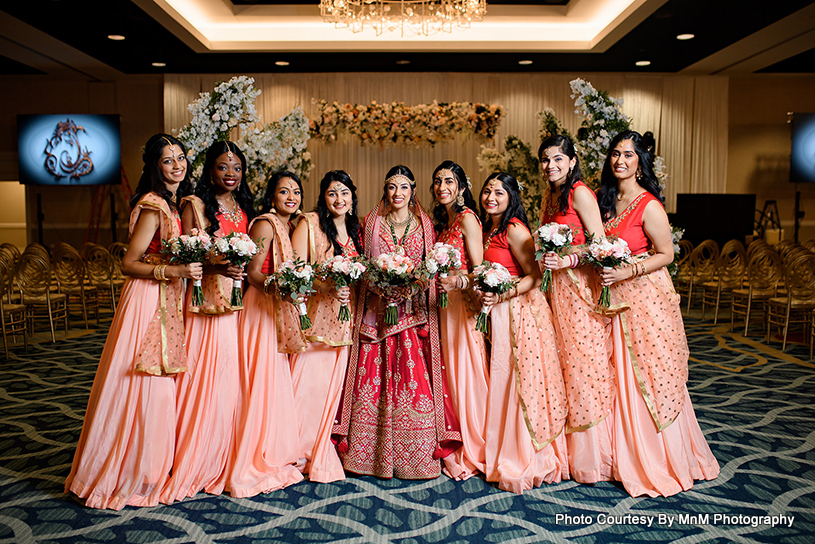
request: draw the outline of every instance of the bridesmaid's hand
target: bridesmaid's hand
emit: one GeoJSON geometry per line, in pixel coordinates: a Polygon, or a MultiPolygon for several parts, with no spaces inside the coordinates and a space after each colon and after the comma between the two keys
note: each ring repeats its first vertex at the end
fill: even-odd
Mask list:
{"type": "Polygon", "coordinates": [[[482,307],[489,308],[496,304],[500,302],[500,295],[495,293],[483,292],[480,295],[482,307]]]}
{"type": "Polygon", "coordinates": [[[451,274],[446,277],[437,277],[437,283],[440,289],[446,292],[452,291],[456,289],[457,280],[460,281],[455,274],[451,274]]]}
{"type": "Polygon", "coordinates": [[[600,277],[602,286],[609,286],[615,283],[632,277],[632,267],[610,268],[603,267],[598,273],[599,277],[600,277]]]}
{"type": "Polygon", "coordinates": [[[387,289],[383,296],[390,303],[394,303],[398,304],[403,302],[412,296],[412,286],[408,285],[409,286],[403,286],[391,287],[387,289]]]}
{"type": "Polygon", "coordinates": [[[224,276],[225,275],[233,280],[242,280],[247,275],[244,271],[244,267],[241,265],[235,265],[231,264],[227,266],[224,276]]]}
{"type": "Polygon", "coordinates": [[[552,252],[549,252],[544,255],[543,262],[545,268],[552,270],[559,270],[568,267],[569,261],[552,252]]]}
{"type": "Polygon", "coordinates": [[[203,273],[203,267],[202,263],[192,263],[184,265],[177,265],[168,267],[165,271],[165,276],[170,277],[183,278],[197,280],[201,280],[203,273]]]}
{"type": "Polygon", "coordinates": [[[334,290],[335,297],[339,300],[341,304],[346,305],[350,303],[351,290],[349,286],[344,286],[334,290]]]}

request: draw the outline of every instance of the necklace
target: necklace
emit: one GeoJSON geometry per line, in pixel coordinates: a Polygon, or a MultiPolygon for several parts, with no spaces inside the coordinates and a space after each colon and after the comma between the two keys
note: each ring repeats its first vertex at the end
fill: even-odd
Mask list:
{"type": "Polygon", "coordinates": [[[491,230],[487,235],[486,240],[484,244],[484,251],[486,252],[487,250],[490,246],[492,240],[495,235],[495,231],[491,230]]]}
{"type": "Polygon", "coordinates": [[[398,222],[392,219],[391,213],[388,213],[386,217],[390,225],[394,227],[400,227],[406,224],[406,223],[410,223],[412,218],[413,213],[409,213],[407,218],[404,220],[400,222],[398,222]]]}
{"type": "Polygon", "coordinates": [[[402,246],[405,240],[410,229],[411,224],[413,215],[411,212],[406,220],[400,223],[395,223],[391,220],[390,215],[386,216],[387,221],[388,221],[393,241],[395,246],[400,247],[402,246]],[[395,226],[399,226],[407,224],[402,236],[401,240],[398,239],[395,232],[395,226]]]}
{"type": "Polygon", "coordinates": [[[220,213],[230,222],[236,225],[240,223],[242,219],[243,215],[242,211],[233,197],[232,200],[235,206],[234,210],[230,210],[220,199],[216,199],[218,202],[218,208],[220,213]]]}

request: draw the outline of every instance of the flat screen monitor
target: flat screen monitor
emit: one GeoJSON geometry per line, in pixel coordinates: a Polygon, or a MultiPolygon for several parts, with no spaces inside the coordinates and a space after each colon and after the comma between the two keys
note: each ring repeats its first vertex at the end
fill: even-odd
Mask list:
{"type": "Polygon", "coordinates": [[[792,121],[791,163],[790,168],[790,181],[796,183],[815,183],[815,113],[794,113],[792,121]]]}
{"type": "Polygon", "coordinates": [[[117,184],[121,183],[120,115],[59,114],[50,115],[18,115],[18,151],[19,181],[24,184],[39,185],[67,186],[117,184]]]}
{"type": "Polygon", "coordinates": [[[714,239],[720,246],[733,238],[745,243],[745,237],[753,233],[756,208],[756,194],[677,194],[677,210],[672,219],[674,225],[685,229],[684,237],[696,245],[707,239],[714,239]]]}

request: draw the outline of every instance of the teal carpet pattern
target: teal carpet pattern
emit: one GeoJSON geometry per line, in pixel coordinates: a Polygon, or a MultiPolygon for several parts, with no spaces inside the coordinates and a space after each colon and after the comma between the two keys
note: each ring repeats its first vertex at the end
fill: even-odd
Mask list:
{"type": "Polygon", "coordinates": [[[344,482],[325,484],[304,483],[246,500],[202,494],[175,505],[144,508],[127,507],[120,512],[88,510],[77,499],[62,492],[80,430],[93,377],[106,335],[105,328],[29,346],[28,354],[20,348],[0,364],[0,543],[280,543],[517,543],[546,542],[591,543],[622,542],[811,543],[815,534],[815,365],[808,361],[808,348],[798,345],[781,352],[780,345],[729,333],[725,326],[687,319],[691,358],[689,388],[698,419],[722,470],[715,481],[699,482],[691,490],[669,498],[632,498],[617,484],[581,485],[571,481],[543,487],[518,496],[500,490],[478,478],[459,483],[444,477],[429,481],[380,480],[372,477],[350,477],[344,482]]]}

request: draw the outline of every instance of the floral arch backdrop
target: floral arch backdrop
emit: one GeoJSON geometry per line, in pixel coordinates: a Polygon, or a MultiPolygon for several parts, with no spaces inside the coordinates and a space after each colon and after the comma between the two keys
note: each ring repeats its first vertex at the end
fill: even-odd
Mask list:
{"type": "MultiPolygon", "coordinates": [[[[655,134],[658,154],[664,157],[669,181],[666,191],[668,211],[674,210],[676,192],[724,193],[726,175],[728,78],[713,76],[645,76],[622,74],[422,74],[250,74],[260,92],[255,107],[265,123],[290,114],[294,106],[302,106],[307,116],[314,116],[316,109],[313,99],[362,104],[402,102],[408,105],[463,101],[503,105],[503,118],[492,145],[500,146],[507,135],[516,135],[533,146],[537,146],[539,121],[536,113],[547,108],[553,110],[565,128],[575,134],[582,119],[576,115],[569,82],[577,77],[588,80],[596,87],[624,100],[623,112],[633,119],[632,128],[641,132],[650,130],[655,134]]],[[[391,166],[404,163],[412,169],[419,183],[420,199],[429,201],[430,175],[440,162],[448,158],[460,162],[478,189],[487,174],[479,169],[478,159],[482,142],[475,138],[460,138],[427,147],[392,146],[388,147],[362,146],[354,138],[331,143],[309,139],[308,148],[314,168],[304,193],[304,209],[313,208],[320,177],[330,169],[342,169],[348,171],[358,188],[361,215],[370,210],[381,196],[383,176],[391,166]]],[[[165,130],[170,131],[188,124],[192,117],[186,108],[203,92],[210,92],[219,82],[229,80],[234,74],[208,75],[166,75],[164,88],[165,130]]]]}

